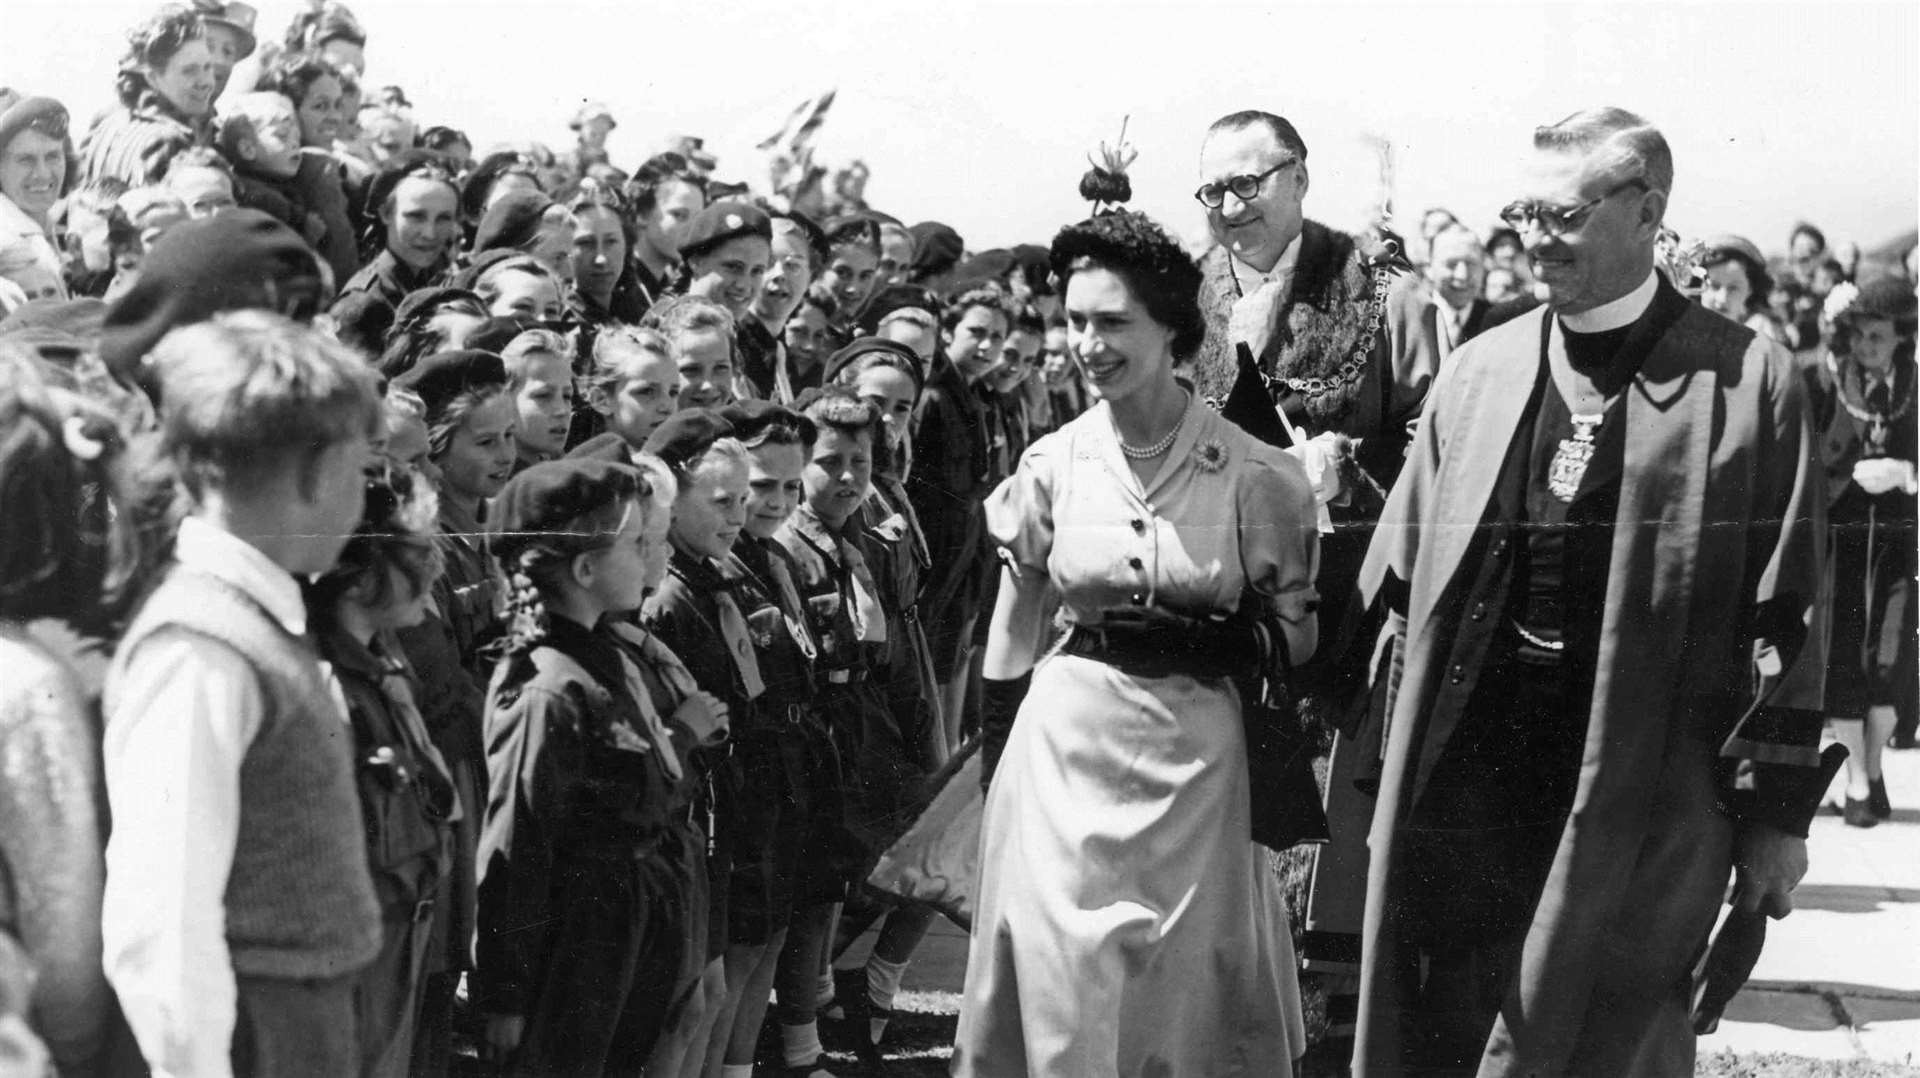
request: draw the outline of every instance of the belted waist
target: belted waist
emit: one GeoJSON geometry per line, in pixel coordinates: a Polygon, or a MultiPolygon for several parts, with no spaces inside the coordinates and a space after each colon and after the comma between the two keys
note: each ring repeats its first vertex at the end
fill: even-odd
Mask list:
{"type": "Polygon", "coordinates": [[[1224,678],[1258,674],[1262,663],[1250,633],[1242,626],[1212,626],[1203,624],[1179,628],[1127,628],[1073,626],[1059,649],[1061,653],[1092,659],[1115,667],[1133,676],[1153,678],[1184,675],[1200,678],[1224,678]]]}

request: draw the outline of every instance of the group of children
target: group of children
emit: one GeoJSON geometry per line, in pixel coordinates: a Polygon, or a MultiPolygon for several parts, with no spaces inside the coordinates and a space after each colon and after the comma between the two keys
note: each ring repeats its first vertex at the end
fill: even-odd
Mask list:
{"type": "Polygon", "coordinates": [[[158,430],[137,434],[29,354],[0,351],[0,412],[11,417],[0,466],[8,496],[31,491],[49,511],[15,514],[5,528],[0,633],[12,669],[36,671],[26,701],[57,709],[77,770],[48,837],[95,850],[64,932],[104,933],[93,974],[71,970],[89,1028],[42,1027],[64,1064],[114,1051],[112,995],[147,1066],[168,1073],[441,1073],[450,1067],[460,985],[485,1024],[481,1053],[508,1074],[749,1075],[773,1000],[783,1062],[796,1076],[825,1074],[816,1016],[834,1002],[832,958],[850,937],[883,920],[857,997],[837,1005],[859,1023],[862,1054],[876,1052],[904,971],[934,913],[860,894],[865,871],[913,821],[944,752],[934,665],[917,602],[932,556],[902,481],[927,366],[909,346],[869,336],[838,350],[792,406],[732,397],[730,376],[685,345],[729,316],[709,302],[687,298],[654,329],[615,328],[596,336],[581,403],[605,429],[562,454],[575,386],[565,338],[530,327],[500,348],[437,351],[383,385],[368,360],[322,331],[262,310],[233,311],[172,331],[143,360],[158,430]],[[92,648],[104,662],[104,813],[82,812],[103,782],[87,773],[87,676],[41,628],[99,611],[92,648]],[[722,407],[679,407],[720,383],[722,407]]]}

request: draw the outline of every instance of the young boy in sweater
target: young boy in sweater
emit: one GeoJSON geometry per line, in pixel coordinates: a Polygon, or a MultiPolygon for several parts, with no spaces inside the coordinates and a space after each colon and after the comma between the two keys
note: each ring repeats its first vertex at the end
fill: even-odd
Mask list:
{"type": "Polygon", "coordinates": [[[381,947],[380,911],[371,882],[353,773],[352,731],[309,646],[299,579],[331,568],[362,511],[363,470],[380,415],[372,373],[362,359],[318,333],[263,311],[238,311],[173,331],[149,355],[159,385],[163,445],[191,507],[179,528],[174,555],[118,645],[106,687],[105,771],[113,821],[103,908],[103,965],[150,1067],[173,1078],[358,1073],[352,983],[381,947]]]}

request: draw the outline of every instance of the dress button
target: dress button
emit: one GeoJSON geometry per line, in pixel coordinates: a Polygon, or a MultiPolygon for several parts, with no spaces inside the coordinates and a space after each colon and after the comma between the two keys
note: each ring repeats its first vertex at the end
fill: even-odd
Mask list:
{"type": "Polygon", "coordinates": [[[1146,527],[1145,521],[1139,518],[1135,518],[1130,522],[1133,530],[1137,533],[1144,534],[1146,527]]]}
{"type": "Polygon", "coordinates": [[[1143,562],[1139,557],[1129,558],[1128,564],[1131,568],[1137,571],[1144,568],[1143,562]]]}
{"type": "Polygon", "coordinates": [[[1507,550],[1508,544],[1507,539],[1503,538],[1495,542],[1492,552],[1495,557],[1503,557],[1507,550]]]}
{"type": "Polygon", "coordinates": [[[1464,679],[1464,668],[1462,664],[1454,664],[1451,669],[1449,675],[1449,682],[1456,685],[1461,684],[1464,679]]]}
{"type": "Polygon", "coordinates": [[[1477,602],[1471,613],[1471,619],[1476,622],[1483,620],[1486,614],[1486,606],[1484,602],[1477,602]]]}

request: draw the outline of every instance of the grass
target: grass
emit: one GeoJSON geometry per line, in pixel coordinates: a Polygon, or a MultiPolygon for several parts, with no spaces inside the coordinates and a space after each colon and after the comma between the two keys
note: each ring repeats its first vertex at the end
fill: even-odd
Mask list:
{"type": "Polygon", "coordinates": [[[1920,1078],[1920,1069],[1904,1065],[1863,1060],[1832,1061],[1779,1054],[1748,1055],[1721,1052],[1699,1058],[1695,1070],[1696,1078],[1920,1078]]]}

